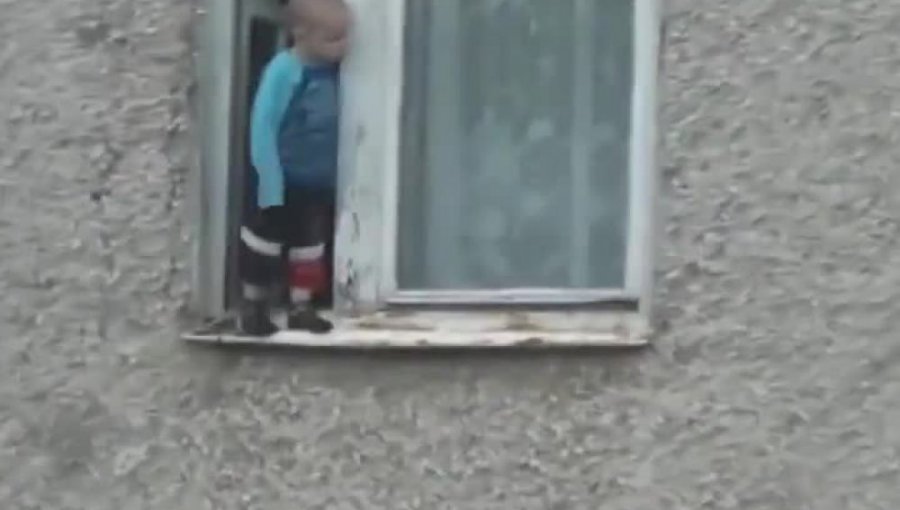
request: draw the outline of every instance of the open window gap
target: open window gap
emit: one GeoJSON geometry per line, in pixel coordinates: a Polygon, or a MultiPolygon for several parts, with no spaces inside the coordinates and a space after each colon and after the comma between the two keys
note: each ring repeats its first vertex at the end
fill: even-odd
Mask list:
{"type": "MultiPolygon", "coordinates": [[[[229,155],[231,163],[228,168],[230,196],[228,215],[229,219],[228,262],[226,276],[227,308],[233,311],[240,307],[242,302],[242,269],[239,263],[240,231],[258,211],[256,203],[257,175],[251,160],[250,149],[250,122],[252,106],[262,75],[268,62],[290,42],[280,19],[280,10],[285,2],[281,0],[256,0],[238,3],[238,26],[235,55],[237,74],[232,100],[232,131],[229,155]]],[[[283,326],[286,322],[284,316],[291,306],[290,291],[287,279],[287,250],[281,256],[285,278],[269,289],[270,303],[277,323],[283,326]]],[[[333,290],[324,295],[314,298],[312,305],[322,311],[334,310],[333,290]]],[[[331,195],[323,200],[332,203],[336,202],[336,191],[322,191],[331,195]]],[[[333,276],[333,256],[328,256],[329,274],[333,276]]],[[[333,255],[334,240],[333,236],[326,252],[333,255]]],[[[334,289],[333,277],[329,289],[334,289]]]]}

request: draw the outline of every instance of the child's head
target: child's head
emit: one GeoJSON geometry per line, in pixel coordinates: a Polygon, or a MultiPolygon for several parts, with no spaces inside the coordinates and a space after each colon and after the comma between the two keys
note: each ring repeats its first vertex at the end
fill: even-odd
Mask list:
{"type": "Polygon", "coordinates": [[[287,14],[291,32],[295,47],[306,57],[319,62],[338,62],[343,58],[346,52],[350,20],[349,10],[343,0],[287,0],[287,14]]]}

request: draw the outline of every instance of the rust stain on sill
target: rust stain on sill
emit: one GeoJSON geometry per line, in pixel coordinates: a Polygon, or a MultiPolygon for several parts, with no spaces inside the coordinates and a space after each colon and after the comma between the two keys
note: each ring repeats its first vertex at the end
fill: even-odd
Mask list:
{"type": "Polygon", "coordinates": [[[434,331],[434,328],[428,327],[413,323],[409,323],[390,321],[382,321],[375,319],[364,319],[353,322],[353,326],[359,329],[366,330],[397,330],[408,331],[429,332],[434,331]]]}
{"type": "Polygon", "coordinates": [[[631,337],[631,333],[630,329],[626,326],[622,324],[616,324],[611,330],[612,334],[623,338],[627,338],[631,337]]]}
{"type": "Polygon", "coordinates": [[[527,314],[519,313],[508,313],[505,326],[503,329],[507,331],[533,331],[537,332],[545,329],[530,319],[527,314]]]}
{"type": "Polygon", "coordinates": [[[389,308],[382,312],[382,316],[386,318],[405,318],[412,317],[416,314],[413,312],[408,310],[389,308]]]}

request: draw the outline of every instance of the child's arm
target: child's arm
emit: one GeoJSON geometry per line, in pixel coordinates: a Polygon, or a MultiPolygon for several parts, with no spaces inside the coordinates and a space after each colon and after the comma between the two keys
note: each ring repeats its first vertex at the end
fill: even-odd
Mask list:
{"type": "Polygon", "coordinates": [[[277,58],[265,69],[254,100],[251,118],[251,160],[259,176],[257,203],[261,209],[284,205],[284,175],[278,151],[278,131],[290,97],[291,85],[289,70],[282,64],[283,60],[277,58]]]}

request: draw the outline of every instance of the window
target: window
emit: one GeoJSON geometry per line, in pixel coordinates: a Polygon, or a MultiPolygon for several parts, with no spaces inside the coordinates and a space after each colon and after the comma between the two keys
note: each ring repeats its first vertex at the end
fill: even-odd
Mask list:
{"type": "Polygon", "coordinates": [[[579,289],[580,293],[552,294],[553,298],[632,296],[625,292],[628,216],[630,114],[633,11],[631,2],[619,0],[477,2],[458,0],[411,2],[414,33],[418,45],[407,45],[404,105],[408,113],[401,131],[401,146],[409,146],[400,165],[398,246],[397,287],[401,297],[406,290],[430,291],[414,295],[466,300],[463,289],[474,299],[489,299],[497,291],[539,303],[551,297],[550,289],[579,289]]]}
{"type": "MultiPolygon", "coordinates": [[[[334,335],[401,344],[633,343],[641,341],[650,309],[655,187],[655,94],[660,21],[658,0],[349,0],[356,18],[353,53],[344,64],[338,227],[335,261],[336,314],[342,323],[334,335]]],[[[276,0],[249,0],[211,5],[203,40],[230,42],[232,60],[202,58],[201,73],[232,75],[231,85],[207,95],[206,127],[217,127],[217,117],[232,127],[204,137],[204,184],[207,221],[202,221],[197,262],[206,264],[197,281],[207,310],[227,308],[228,284],[213,284],[228,274],[229,261],[214,250],[228,246],[243,178],[225,170],[244,158],[240,139],[247,92],[252,90],[253,66],[278,39],[259,19],[273,19],[276,0]],[[225,103],[228,96],[228,119],[211,105],[225,103]],[[226,160],[209,146],[231,147],[226,160]],[[211,218],[230,209],[226,222],[211,218]]],[[[322,342],[297,335],[289,336],[299,343],[322,342]]]]}

